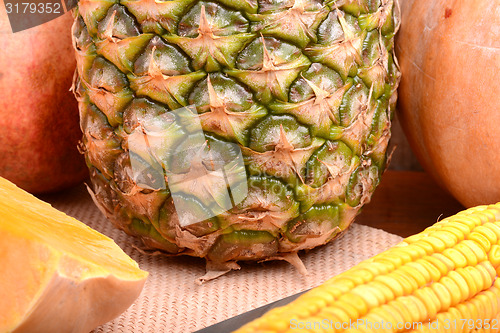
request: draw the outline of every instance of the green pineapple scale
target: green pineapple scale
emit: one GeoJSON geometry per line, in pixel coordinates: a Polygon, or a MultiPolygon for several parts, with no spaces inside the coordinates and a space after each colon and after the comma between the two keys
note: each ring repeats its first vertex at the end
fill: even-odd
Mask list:
{"type": "Polygon", "coordinates": [[[392,115],[396,100],[399,72],[393,55],[394,37],[399,25],[398,4],[392,0],[230,0],[208,1],[184,0],[80,0],[76,9],[73,37],[77,63],[74,90],[80,109],[82,144],[92,181],[92,197],[104,213],[116,226],[141,239],[147,248],[207,258],[207,279],[239,267],[237,261],[285,259],[304,271],[296,252],[327,243],[345,231],[376,188],[386,165],[392,115]],[[240,173],[238,177],[229,177],[218,170],[226,165],[240,173]],[[191,223],[183,223],[191,216],[205,216],[191,223]],[[237,165],[238,156],[242,156],[242,165],[237,165]]]}

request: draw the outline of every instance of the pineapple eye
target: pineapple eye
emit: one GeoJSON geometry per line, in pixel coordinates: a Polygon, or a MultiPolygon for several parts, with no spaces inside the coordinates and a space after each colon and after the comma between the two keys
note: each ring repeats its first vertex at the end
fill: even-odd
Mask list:
{"type": "Polygon", "coordinates": [[[210,32],[217,36],[227,36],[248,32],[249,28],[249,22],[240,12],[226,9],[226,8],[215,3],[202,1],[193,6],[189,11],[182,19],[179,23],[178,28],[178,32],[179,36],[194,38],[198,37],[200,35],[200,31],[210,32]]]}
{"type": "Polygon", "coordinates": [[[98,27],[98,36],[103,39],[111,37],[113,38],[122,39],[133,36],[137,36],[141,33],[136,25],[134,18],[126,11],[125,7],[124,7],[117,4],[109,8],[107,15],[99,22],[98,27]]]}

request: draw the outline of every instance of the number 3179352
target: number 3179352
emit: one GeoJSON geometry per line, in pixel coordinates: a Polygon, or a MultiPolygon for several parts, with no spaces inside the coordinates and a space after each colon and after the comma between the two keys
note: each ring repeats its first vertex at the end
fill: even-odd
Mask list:
{"type": "Polygon", "coordinates": [[[17,3],[7,2],[5,5],[8,14],[63,14],[63,9],[61,3],[46,3],[38,2],[40,3],[30,2],[21,2],[17,3]]]}

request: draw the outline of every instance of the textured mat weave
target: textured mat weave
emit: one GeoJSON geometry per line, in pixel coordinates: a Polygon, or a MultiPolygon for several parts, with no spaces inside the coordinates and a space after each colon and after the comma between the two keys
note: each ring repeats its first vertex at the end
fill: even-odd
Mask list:
{"type": "Polygon", "coordinates": [[[83,186],[63,194],[41,197],[54,206],[115,240],[142,268],[150,273],[142,294],[130,308],[118,318],[96,329],[93,333],[110,332],[152,333],[161,332],[192,332],[263,305],[307,289],[317,286],[329,278],[346,270],[363,260],[381,252],[400,241],[400,237],[370,227],[354,224],[343,237],[329,244],[300,255],[309,272],[309,276],[303,276],[293,267],[285,262],[268,262],[261,264],[242,264],[242,270],[229,273],[213,281],[209,281],[201,286],[195,283],[196,279],[205,273],[205,262],[198,258],[154,256],[141,254],[136,247],[141,247],[140,242],[113,227],[96,208],[83,186]]]}

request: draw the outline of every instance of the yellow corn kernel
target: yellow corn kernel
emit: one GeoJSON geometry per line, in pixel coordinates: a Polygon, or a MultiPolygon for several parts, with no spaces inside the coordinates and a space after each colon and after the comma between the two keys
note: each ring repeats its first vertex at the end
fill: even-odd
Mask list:
{"type": "Polygon", "coordinates": [[[435,252],[439,253],[443,251],[447,247],[444,241],[436,237],[433,236],[429,236],[425,238],[419,241],[421,242],[428,243],[431,245],[435,252]]]}
{"type": "Polygon", "coordinates": [[[487,208],[477,212],[476,213],[471,215],[472,218],[477,219],[477,225],[482,225],[496,220],[495,214],[494,214],[492,210],[487,208]]]}
{"type": "Polygon", "coordinates": [[[383,304],[382,306],[372,310],[373,312],[378,314],[384,317],[388,318],[389,321],[394,324],[400,323],[404,322],[404,318],[403,315],[392,306],[390,306],[387,304],[383,304]]]}
{"type": "Polygon", "coordinates": [[[487,223],[477,228],[484,228],[489,230],[496,234],[496,238],[500,240],[500,225],[499,225],[496,223],[487,223]]]}
{"type": "Polygon", "coordinates": [[[400,272],[396,271],[391,273],[387,276],[390,276],[394,278],[397,282],[399,284],[403,287],[404,292],[404,296],[410,294],[419,287],[416,281],[410,277],[405,275],[400,272]]]}
{"type": "Polygon", "coordinates": [[[447,248],[441,253],[453,262],[455,267],[458,268],[464,267],[468,265],[468,263],[466,257],[460,252],[455,248],[447,248]]]}
{"type": "Polygon", "coordinates": [[[393,266],[391,265],[387,265],[383,263],[379,262],[376,262],[372,260],[366,260],[357,265],[355,268],[357,268],[365,270],[373,274],[374,278],[376,276],[387,274],[390,272],[393,266]]]}
{"type": "Polygon", "coordinates": [[[476,267],[481,274],[483,278],[482,279],[484,286],[485,286],[489,287],[493,285],[496,280],[497,274],[496,276],[496,271],[495,269],[490,262],[486,261],[482,262],[477,266],[476,267]]]}
{"type": "MultiPolygon", "coordinates": [[[[446,226],[449,226],[451,222],[451,218],[455,216],[450,216],[452,217],[446,217],[442,219],[438,219],[433,225],[434,226],[441,228],[441,229],[446,226]]],[[[439,218],[441,218],[440,216],[439,218]]]]}
{"type": "Polygon", "coordinates": [[[439,239],[445,243],[445,247],[451,247],[458,243],[458,237],[451,232],[444,230],[441,230],[434,232],[431,237],[435,237],[439,239]]]}
{"type": "Polygon", "coordinates": [[[332,333],[332,330],[327,329],[332,326],[334,327],[334,332],[336,332],[334,324],[329,324],[331,322],[325,323],[325,318],[317,317],[309,317],[306,322],[302,322],[303,328],[293,326],[298,326],[298,323],[290,323],[290,328],[288,332],[292,333],[292,332],[296,333],[298,331],[302,333],[308,332],[313,333],[332,333]]]}
{"type": "Polygon", "coordinates": [[[384,303],[390,300],[392,300],[396,298],[396,296],[392,290],[387,286],[381,282],[379,281],[373,281],[369,284],[378,290],[384,295],[384,299],[386,300],[384,303]]]}
{"type": "Polygon", "coordinates": [[[449,327],[454,329],[455,332],[462,332],[461,325],[457,324],[460,322],[458,322],[461,318],[461,314],[459,310],[455,307],[452,307],[448,309],[448,310],[437,315],[437,317],[441,324],[440,326],[445,326],[444,323],[449,323],[449,327]],[[456,325],[454,324],[457,323],[456,325]]]}
{"type": "Polygon", "coordinates": [[[352,289],[351,293],[358,296],[363,299],[363,300],[367,305],[368,309],[378,306],[383,303],[383,294],[378,292],[372,288],[366,285],[362,286],[352,289]]]}
{"type": "Polygon", "coordinates": [[[290,327],[290,322],[297,318],[286,318],[288,319],[272,316],[267,316],[266,314],[266,318],[262,317],[255,320],[249,323],[237,331],[240,333],[265,332],[283,332],[287,331],[290,327]]]}
{"type": "Polygon", "coordinates": [[[495,293],[500,297],[500,279],[496,278],[493,284],[493,286],[488,290],[490,290],[495,293]]]}
{"type": "Polygon", "coordinates": [[[496,315],[497,315],[500,309],[500,300],[496,295],[495,293],[490,290],[492,289],[489,289],[482,292],[476,296],[478,299],[486,305],[488,314],[486,317],[488,318],[492,318],[496,315]]]}
{"type": "Polygon", "coordinates": [[[448,322],[449,318],[443,318],[442,313],[440,313],[434,321],[423,322],[422,324],[417,326],[410,330],[404,332],[413,333],[454,333],[456,332],[451,330],[448,328],[447,330],[444,323],[448,322]]]}
{"type": "Polygon", "coordinates": [[[321,299],[325,302],[326,306],[330,305],[331,304],[337,299],[334,295],[324,288],[313,288],[306,294],[310,297],[316,297],[321,299]]]}
{"type": "Polygon", "coordinates": [[[450,315],[451,323],[453,323],[454,328],[457,333],[463,333],[468,332],[467,327],[464,326],[462,320],[464,319],[462,313],[455,307],[453,307],[448,310],[448,312],[450,315]]]}
{"type": "MultiPolygon", "coordinates": [[[[327,312],[325,308],[325,311],[322,311],[316,316],[322,320],[326,320],[332,328],[333,329],[328,332],[341,332],[343,331],[341,327],[342,323],[341,319],[339,318],[331,312],[327,312]]],[[[296,331],[302,332],[302,330],[299,330],[295,328],[295,329],[286,332],[298,332],[296,331]]],[[[258,332],[260,333],[260,331],[256,331],[258,332]]]]}
{"type": "Polygon", "coordinates": [[[408,244],[408,245],[418,243],[419,241],[427,236],[425,229],[424,231],[418,234],[412,235],[408,237],[403,240],[403,243],[408,244]]]}
{"type": "MultiPolygon", "coordinates": [[[[288,329],[290,325],[290,321],[277,318],[274,319],[274,321],[272,317],[271,320],[267,323],[266,324],[265,329],[270,331],[271,332],[279,332],[284,331],[288,329]]],[[[247,332],[254,332],[256,331],[250,330],[247,332]]]]}
{"type": "Polygon", "coordinates": [[[269,315],[278,315],[276,316],[282,315],[285,311],[286,313],[287,308],[285,307],[279,307],[277,308],[273,308],[266,313],[269,315]]]}
{"type": "MultiPolygon", "coordinates": [[[[386,332],[387,333],[391,332],[391,330],[387,328],[387,322],[392,322],[391,316],[387,313],[378,311],[378,313],[372,312],[364,318],[365,324],[363,329],[363,325],[360,325],[362,329],[360,329],[364,332],[382,333],[386,332]]],[[[347,330],[346,333],[352,333],[351,330],[347,330]]]]}
{"type": "Polygon", "coordinates": [[[395,263],[391,260],[387,258],[376,258],[376,260],[375,262],[384,264],[385,265],[388,267],[389,267],[389,272],[391,272],[395,270],[398,266],[394,264],[395,263]]]}
{"type": "Polygon", "coordinates": [[[442,276],[440,271],[428,261],[427,261],[424,259],[419,259],[414,263],[418,264],[425,269],[426,269],[430,276],[431,280],[431,282],[437,282],[441,277],[442,276]]]}
{"type": "Polygon", "coordinates": [[[495,224],[491,223],[487,223],[487,224],[479,226],[474,229],[474,233],[478,233],[486,237],[491,244],[496,244],[499,240],[500,239],[498,234],[492,228],[488,227],[495,224]]]}
{"type": "Polygon", "coordinates": [[[448,289],[441,283],[434,283],[430,285],[430,287],[436,295],[440,301],[441,303],[441,309],[447,309],[451,306],[452,302],[452,298],[448,289]]]}
{"type": "MultiPolygon", "coordinates": [[[[477,228],[476,228],[475,231],[468,236],[468,240],[472,240],[473,241],[478,245],[485,251],[488,252],[493,244],[495,244],[495,242],[491,242],[489,238],[488,238],[484,235],[476,230],[477,228]]],[[[483,226],[481,226],[477,227],[481,227],[483,226]]]]}
{"type": "Polygon", "coordinates": [[[431,288],[427,287],[423,288],[422,288],[415,291],[414,295],[425,305],[428,312],[427,318],[432,319],[434,319],[437,314],[441,309],[441,303],[434,293],[431,288]]]}
{"type": "Polygon", "coordinates": [[[339,276],[326,282],[329,283],[334,284],[335,289],[337,289],[340,294],[346,293],[347,292],[351,290],[356,286],[354,282],[352,280],[345,278],[345,275],[339,275],[339,276]]]}
{"type": "MultiPolygon", "coordinates": [[[[386,275],[375,276],[374,281],[375,281],[379,282],[389,288],[393,293],[395,297],[397,297],[402,296],[406,294],[406,289],[404,289],[402,285],[394,277],[387,275],[386,275]]],[[[408,291],[409,294],[412,291],[408,291]]]]}
{"type": "Polygon", "coordinates": [[[489,210],[492,208],[491,205],[479,205],[467,209],[463,212],[467,213],[469,215],[473,214],[475,216],[479,215],[484,212],[489,210]]]}
{"type": "Polygon", "coordinates": [[[348,323],[351,319],[345,310],[340,308],[341,307],[333,306],[322,309],[318,316],[322,318],[329,318],[327,319],[333,318],[335,322],[344,323],[348,323]]]}
{"type": "Polygon", "coordinates": [[[368,331],[368,330],[355,327],[351,328],[347,329],[349,330],[344,331],[344,333],[371,333],[371,331],[368,331]]]}
{"type": "Polygon", "coordinates": [[[426,251],[422,248],[414,245],[415,244],[403,245],[401,243],[397,245],[393,248],[398,250],[398,252],[406,254],[410,256],[410,261],[408,261],[408,263],[414,261],[423,257],[427,255],[426,251]]]}
{"type": "Polygon", "coordinates": [[[479,262],[478,258],[477,258],[471,248],[467,246],[462,242],[462,243],[456,245],[454,248],[462,254],[463,254],[467,261],[467,264],[470,265],[474,266],[475,265],[479,262]]]}
{"type": "Polygon", "coordinates": [[[385,255],[378,257],[380,258],[375,257],[377,262],[391,263],[394,267],[394,269],[401,266],[406,263],[411,261],[411,257],[409,256],[405,256],[405,257],[398,255],[393,252],[395,252],[394,250],[383,254],[385,255]]]}
{"type": "Polygon", "coordinates": [[[496,245],[496,244],[492,246],[488,254],[488,260],[497,271],[497,275],[499,274],[500,266],[500,245],[496,245]]]}
{"type": "Polygon", "coordinates": [[[478,313],[476,308],[467,305],[469,305],[468,301],[463,303],[459,304],[455,307],[460,311],[462,323],[463,326],[464,322],[465,319],[469,320],[473,318],[478,318],[478,313]]]}
{"type": "Polygon", "coordinates": [[[414,314],[412,316],[414,320],[411,321],[414,322],[419,322],[428,318],[428,310],[425,306],[425,305],[420,299],[413,295],[408,295],[410,296],[404,296],[400,298],[400,299],[405,306],[407,306],[410,311],[410,312],[414,314]]]}
{"type": "Polygon", "coordinates": [[[300,299],[300,304],[305,308],[304,313],[307,313],[307,315],[313,314],[317,312],[321,309],[324,308],[329,305],[325,299],[318,295],[311,295],[310,293],[306,293],[299,297],[300,299]]]}
{"type": "Polygon", "coordinates": [[[364,305],[360,306],[356,306],[360,304],[354,304],[351,302],[347,302],[339,300],[334,304],[338,307],[342,309],[348,314],[349,318],[354,319],[354,320],[366,314],[368,310],[366,306],[364,305]]]}
{"type": "Polygon", "coordinates": [[[295,315],[299,318],[305,318],[311,316],[315,314],[322,309],[327,307],[320,307],[316,304],[310,301],[303,301],[297,302],[298,304],[293,308],[289,309],[290,313],[294,314],[295,315]]]}
{"type": "Polygon", "coordinates": [[[472,294],[475,294],[489,286],[488,284],[489,280],[484,278],[482,273],[481,272],[481,268],[468,266],[469,267],[466,267],[460,272],[458,273],[462,274],[461,272],[465,272],[467,273],[467,277],[463,276],[468,280],[466,281],[474,281],[469,283],[473,284],[473,282],[475,290],[472,294]]]}
{"type": "Polygon", "coordinates": [[[491,205],[493,206],[488,207],[488,209],[483,210],[474,215],[478,216],[477,217],[483,221],[483,224],[487,222],[496,221],[500,220],[500,212],[497,206],[495,205],[491,205]]]}
{"type": "Polygon", "coordinates": [[[460,302],[461,298],[461,292],[459,287],[453,279],[452,279],[448,276],[444,276],[440,281],[444,287],[448,290],[452,300],[452,305],[458,304],[460,302]]]}
{"type": "Polygon", "coordinates": [[[338,288],[331,283],[332,285],[326,283],[323,285],[330,287],[328,288],[321,289],[325,291],[323,292],[330,294],[334,299],[338,299],[342,294],[343,296],[344,292],[342,289],[343,288],[338,288]]]}
{"type": "Polygon", "coordinates": [[[472,296],[469,285],[468,285],[466,280],[456,271],[453,271],[449,272],[448,277],[454,281],[458,287],[460,291],[460,302],[461,302],[467,299],[472,296]]]}
{"type": "Polygon", "coordinates": [[[471,232],[471,230],[462,224],[457,224],[451,225],[453,224],[446,224],[442,229],[443,231],[447,231],[452,233],[457,237],[458,241],[462,241],[467,238],[467,237],[471,232]]]}
{"type": "Polygon", "coordinates": [[[466,283],[469,288],[469,291],[470,295],[475,295],[480,291],[482,290],[483,285],[483,281],[479,280],[474,280],[474,278],[475,274],[472,272],[476,272],[478,271],[474,268],[470,266],[469,266],[462,269],[455,271],[464,279],[466,283]]]}
{"type": "Polygon", "coordinates": [[[482,261],[487,260],[487,254],[488,250],[480,245],[479,243],[473,240],[465,240],[460,244],[463,244],[471,249],[474,254],[478,260],[478,263],[482,261]]]}
{"type": "Polygon", "coordinates": [[[418,286],[421,286],[427,284],[431,279],[430,274],[428,274],[428,272],[424,270],[420,270],[414,267],[407,264],[399,268],[398,271],[402,272],[402,273],[412,277],[416,282],[418,286]]]}
{"type": "Polygon", "coordinates": [[[444,333],[446,332],[438,327],[437,329],[432,328],[428,325],[423,325],[417,329],[419,333],[444,333]]]}
{"type": "Polygon", "coordinates": [[[469,214],[472,216],[477,219],[483,224],[497,219],[495,216],[494,209],[496,209],[492,206],[482,205],[484,206],[480,206],[474,207],[475,209],[472,214],[469,214]]]}
{"type": "Polygon", "coordinates": [[[373,280],[374,276],[372,273],[366,270],[356,269],[355,269],[351,271],[349,275],[344,277],[353,281],[355,285],[361,285],[373,280]]]}
{"type": "Polygon", "coordinates": [[[359,317],[362,316],[368,312],[368,305],[364,300],[364,299],[359,296],[355,294],[346,294],[341,296],[336,304],[340,306],[343,304],[351,304],[356,310],[359,314],[358,318],[359,317]]]}
{"type": "Polygon", "coordinates": [[[432,255],[435,251],[431,244],[426,242],[416,242],[411,244],[414,245],[423,249],[428,255],[432,255]]]}
{"type": "Polygon", "coordinates": [[[482,224],[481,220],[478,218],[474,218],[469,215],[470,216],[461,216],[454,219],[453,218],[453,223],[460,224],[462,224],[468,227],[470,231],[471,230],[472,230],[477,226],[482,224]]]}
{"type": "Polygon", "coordinates": [[[392,301],[387,304],[390,308],[398,313],[402,319],[402,323],[408,322],[412,322],[413,317],[408,308],[406,308],[404,304],[398,299],[398,301],[392,301]]]}
{"type": "Polygon", "coordinates": [[[477,312],[477,316],[471,317],[474,318],[480,319],[487,318],[493,315],[489,312],[490,310],[488,306],[482,302],[480,298],[476,297],[480,295],[477,295],[477,296],[473,298],[468,302],[469,306],[475,308],[477,312]]]}
{"type": "Polygon", "coordinates": [[[455,263],[442,254],[440,253],[435,253],[431,256],[424,258],[427,260],[437,268],[439,269],[442,275],[444,275],[451,270],[455,269],[455,263]]]}

